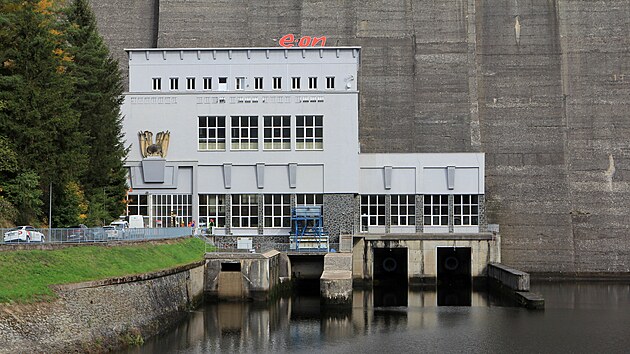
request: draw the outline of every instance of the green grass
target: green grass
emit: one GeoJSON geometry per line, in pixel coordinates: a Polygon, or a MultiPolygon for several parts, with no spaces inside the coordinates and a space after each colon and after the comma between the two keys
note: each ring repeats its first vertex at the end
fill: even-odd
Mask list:
{"type": "Polygon", "coordinates": [[[94,246],[71,247],[57,250],[33,250],[0,252],[0,303],[16,302],[25,303],[50,300],[56,297],[49,285],[80,282],[156,271],[190,263],[203,259],[205,245],[203,241],[196,238],[189,238],[166,244],[146,244],[114,247],[94,246]]]}

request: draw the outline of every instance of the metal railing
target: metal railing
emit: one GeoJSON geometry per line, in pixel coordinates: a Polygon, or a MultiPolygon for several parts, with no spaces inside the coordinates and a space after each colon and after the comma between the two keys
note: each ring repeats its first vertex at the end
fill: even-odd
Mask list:
{"type": "MultiPolygon", "coordinates": [[[[177,227],[173,228],[136,228],[118,229],[114,230],[102,228],[70,228],[36,229],[34,230],[43,234],[43,243],[88,243],[119,242],[145,240],[167,239],[187,236],[191,236],[193,232],[190,227],[177,227]]],[[[6,229],[0,228],[0,243],[4,244],[41,243],[37,241],[32,241],[38,238],[32,237],[6,242],[4,236],[10,229],[6,229]]]]}

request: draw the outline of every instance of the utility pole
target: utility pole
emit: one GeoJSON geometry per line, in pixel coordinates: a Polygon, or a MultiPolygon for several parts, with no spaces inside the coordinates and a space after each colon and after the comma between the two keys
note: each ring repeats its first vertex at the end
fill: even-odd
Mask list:
{"type": "Polygon", "coordinates": [[[52,186],[52,181],[50,182],[49,191],[49,231],[52,227],[51,228],[52,223],[52,186]]]}

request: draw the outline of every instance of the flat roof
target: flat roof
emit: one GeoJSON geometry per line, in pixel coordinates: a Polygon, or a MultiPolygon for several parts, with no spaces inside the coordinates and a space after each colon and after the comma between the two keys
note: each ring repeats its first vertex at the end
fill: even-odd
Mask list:
{"type": "Polygon", "coordinates": [[[131,51],[210,51],[217,50],[215,51],[237,50],[241,51],[242,50],[326,50],[349,49],[361,49],[361,46],[345,46],[323,47],[284,47],[278,46],[280,47],[237,47],[215,48],[125,48],[124,50],[128,52],[131,51]]]}

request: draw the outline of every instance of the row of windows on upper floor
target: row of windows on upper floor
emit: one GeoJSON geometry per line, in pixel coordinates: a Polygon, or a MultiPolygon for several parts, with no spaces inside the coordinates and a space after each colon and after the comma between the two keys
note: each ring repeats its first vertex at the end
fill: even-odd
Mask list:
{"type": "MultiPolygon", "coordinates": [[[[254,151],[259,149],[259,126],[262,125],[263,137],[262,141],[264,150],[290,150],[292,139],[291,115],[271,115],[262,117],[261,123],[258,116],[232,116],[228,119],[224,116],[198,116],[198,151],[226,151],[226,141],[230,141],[230,150],[245,150],[254,151]],[[229,122],[229,127],[225,124],[229,122]]],[[[295,120],[295,150],[323,150],[323,115],[296,115],[295,120]]]]}
{"type": "MultiPolygon", "coordinates": [[[[452,209],[449,209],[449,195],[424,195],[420,202],[416,200],[416,195],[396,195],[360,195],[360,222],[362,231],[368,231],[371,226],[385,226],[388,217],[392,226],[409,226],[416,225],[416,208],[422,208],[423,226],[448,226],[450,218],[454,226],[479,226],[479,195],[454,195],[452,209]]],[[[264,221],[263,227],[290,227],[291,209],[292,205],[316,205],[325,208],[322,194],[297,194],[293,203],[289,194],[231,194],[231,205],[229,218],[227,212],[226,194],[199,194],[198,209],[199,221],[208,225],[223,227],[231,220],[231,227],[257,227],[259,223],[259,201],[263,205],[262,214],[264,221]]],[[[192,219],[192,194],[180,195],[128,195],[127,210],[128,215],[143,215],[151,219],[151,225],[166,226],[184,221],[186,226],[192,219]]]]}
{"type": "MultiPolygon", "coordinates": [[[[234,77],[234,83],[233,90],[283,90],[283,77],[271,77],[271,86],[267,86],[263,77],[253,77],[253,86],[250,86],[249,81],[245,76],[234,77]]],[[[215,82],[213,77],[202,77],[202,90],[207,91],[215,90],[218,91],[228,91],[228,77],[218,77],[215,82]]],[[[319,78],[314,76],[305,78],[307,86],[303,87],[312,90],[316,90],[320,88],[319,83],[319,78]]],[[[194,91],[198,90],[197,77],[185,77],[186,84],[185,88],[189,91],[194,91]]],[[[168,80],[170,91],[180,91],[180,77],[170,77],[168,80]]],[[[302,90],[302,77],[291,77],[291,90],[302,90]]],[[[154,77],[152,80],[152,91],[162,91],[162,77],[154,77]]],[[[325,79],[325,89],[330,90],[335,89],[335,76],[327,76],[325,79]]]]}

